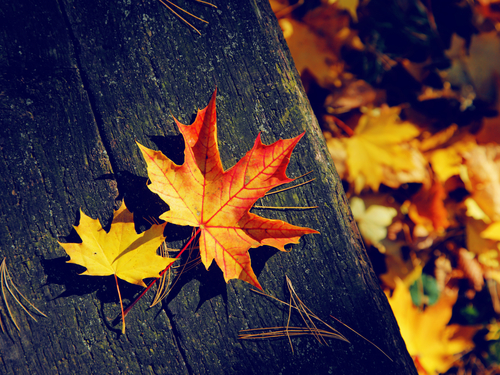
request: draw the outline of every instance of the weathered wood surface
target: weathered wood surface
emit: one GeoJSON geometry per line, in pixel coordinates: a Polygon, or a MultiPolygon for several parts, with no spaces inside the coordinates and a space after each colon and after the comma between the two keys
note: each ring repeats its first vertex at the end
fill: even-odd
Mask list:
{"type": "MultiPolygon", "coordinates": [[[[14,309],[21,331],[9,324],[9,334],[0,334],[0,372],[7,374],[248,374],[308,373],[313,374],[416,374],[388,304],[373,273],[335,171],[277,23],[266,0],[216,1],[217,10],[191,1],[177,3],[210,22],[206,27],[195,20],[203,35],[195,34],[157,1],[61,0],[4,2],[0,10],[0,250],[22,292],[49,316],[35,323],[18,309],[14,309]],[[284,300],[286,274],[290,277],[300,298],[322,319],[334,315],[382,348],[395,362],[343,327],[333,323],[352,343],[331,340],[323,347],[310,336],[293,339],[294,355],[286,339],[271,341],[238,341],[239,329],[285,325],[288,312],[283,307],[249,291],[249,285],[235,280],[226,285],[217,269],[207,272],[202,267],[185,274],[166,304],[149,309],[146,297],[128,315],[126,336],[112,322],[119,309],[113,278],[77,276],[78,267],[65,264],[65,252],[56,242],[69,234],[80,209],[107,224],[121,197],[140,214],[161,213],[160,203],[145,189],[146,169],[134,141],[178,155],[180,141],[170,114],[189,124],[198,108],[205,107],[216,85],[218,89],[219,146],[225,167],[231,166],[250,149],[259,131],[266,143],[307,132],[295,150],[287,173],[294,177],[313,170],[314,183],[263,199],[262,204],[280,206],[320,206],[312,211],[254,211],[262,215],[317,229],[322,234],[306,236],[286,254],[267,249],[252,250],[253,265],[264,288],[284,300]]],[[[139,289],[122,284],[123,293],[129,300],[139,289]]],[[[182,239],[186,234],[181,230],[170,238],[182,239]]]]}

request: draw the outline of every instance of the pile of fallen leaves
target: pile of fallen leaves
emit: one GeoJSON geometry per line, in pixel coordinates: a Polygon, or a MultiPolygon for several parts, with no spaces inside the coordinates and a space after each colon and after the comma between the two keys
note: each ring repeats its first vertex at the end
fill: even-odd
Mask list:
{"type": "Polygon", "coordinates": [[[331,0],[313,3],[301,1],[291,5],[284,0],[271,2],[313,107],[323,129],[327,144],[350,201],[353,215],[357,222],[381,284],[386,291],[410,353],[420,374],[453,373],[499,373],[500,349],[500,188],[500,67],[500,2],[400,2],[331,0]]]}

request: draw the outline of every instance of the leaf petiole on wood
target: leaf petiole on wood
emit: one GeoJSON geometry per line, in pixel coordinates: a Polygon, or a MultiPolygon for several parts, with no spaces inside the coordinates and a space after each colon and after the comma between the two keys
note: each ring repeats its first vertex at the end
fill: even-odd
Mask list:
{"type": "MultiPolygon", "coordinates": [[[[157,278],[152,281],[149,284],[143,292],[124,310],[121,315],[123,320],[129,312],[133,307],[149,290],[156,282],[159,278],[157,278]]],[[[175,258],[176,259],[180,258],[180,257],[184,252],[192,243],[197,237],[200,232],[200,228],[197,228],[196,232],[195,233],[184,246],[179,252],[175,258]]],[[[159,275],[160,277],[164,275],[172,265],[174,263],[170,263],[159,275]]]]}
{"type": "MultiPolygon", "coordinates": [[[[122,316],[123,316],[123,303],[120,290],[118,283],[118,279],[115,273],[114,275],[115,281],[120,304],[122,316]]],[[[125,334],[125,327],[126,329],[125,322],[125,318],[123,318],[122,321],[122,334],[125,334]]]]}

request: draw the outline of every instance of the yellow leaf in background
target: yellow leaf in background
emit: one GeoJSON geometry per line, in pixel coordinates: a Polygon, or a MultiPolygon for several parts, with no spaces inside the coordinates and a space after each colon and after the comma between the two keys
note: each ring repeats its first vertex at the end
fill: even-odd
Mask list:
{"type": "Polygon", "coordinates": [[[495,237],[495,227],[489,226],[482,220],[475,220],[471,218],[468,218],[466,224],[466,231],[467,249],[471,252],[477,254],[477,259],[483,270],[486,278],[491,278],[500,281],[500,273],[499,266],[500,262],[499,254],[500,244],[495,240],[487,237],[495,237]],[[493,228],[486,232],[489,227],[493,228]]]}
{"type": "Polygon", "coordinates": [[[97,219],[95,220],[81,212],[80,224],[75,228],[83,243],[60,243],[70,257],[69,263],[74,263],[88,268],[81,275],[101,276],[114,275],[130,283],[146,287],[143,278],[158,278],[160,272],[175,260],[157,255],[156,250],[165,239],[163,231],[166,224],[154,225],[148,230],[140,234],[136,233],[132,214],[123,203],[119,209],[115,211],[110,231],[106,233],[97,219]]]}
{"type": "MultiPolygon", "coordinates": [[[[420,166],[415,165],[413,156],[410,150],[411,147],[408,142],[416,137],[420,132],[416,126],[408,122],[399,120],[400,107],[383,107],[379,109],[371,110],[361,117],[352,137],[343,139],[346,145],[348,158],[347,163],[349,174],[351,181],[358,181],[355,191],[359,193],[365,184],[377,192],[380,184],[387,182],[384,177],[384,166],[396,172],[401,171],[409,171],[420,166]]],[[[388,184],[392,187],[399,187],[392,184],[388,184]]]]}
{"type": "Polygon", "coordinates": [[[433,152],[430,157],[430,161],[433,169],[436,175],[440,181],[444,183],[449,178],[455,175],[460,175],[460,166],[462,163],[462,157],[458,154],[456,150],[452,148],[447,148],[445,149],[440,149],[433,152]]]}
{"type": "Polygon", "coordinates": [[[291,37],[294,31],[293,26],[289,19],[284,18],[284,19],[279,20],[279,24],[282,30],[284,36],[286,40],[287,39],[291,37]]]}
{"type": "Polygon", "coordinates": [[[486,223],[488,224],[492,221],[490,219],[479,206],[476,201],[472,198],[468,197],[464,202],[465,205],[467,209],[466,214],[468,216],[473,218],[477,220],[482,220],[486,223]]]}
{"type": "Polygon", "coordinates": [[[458,128],[457,124],[454,124],[434,134],[424,138],[421,142],[419,148],[422,152],[429,151],[441,146],[445,143],[449,141],[451,137],[455,134],[458,128]]]}
{"type": "Polygon", "coordinates": [[[405,183],[412,182],[421,182],[426,183],[430,181],[430,176],[426,160],[420,151],[416,148],[407,145],[403,145],[404,148],[408,150],[408,159],[413,163],[414,167],[408,170],[400,169],[396,169],[386,166],[383,167],[383,175],[384,177],[382,183],[393,188],[397,188],[405,183]]]}
{"type": "Polygon", "coordinates": [[[481,253],[478,257],[478,262],[486,266],[494,268],[498,268],[500,264],[498,258],[499,254],[497,250],[488,250],[488,251],[481,253]]]}
{"type": "Polygon", "coordinates": [[[437,149],[429,154],[427,154],[433,170],[440,181],[443,183],[451,177],[455,175],[460,175],[461,169],[460,169],[463,162],[463,154],[477,145],[474,139],[471,135],[466,135],[463,139],[446,148],[437,149]]]}
{"type": "Polygon", "coordinates": [[[487,326],[487,327],[489,331],[487,335],[485,337],[486,340],[493,340],[495,341],[500,340],[500,322],[499,322],[495,320],[495,321],[487,326]]]}
{"type": "Polygon", "coordinates": [[[414,360],[416,364],[420,374],[435,374],[445,372],[449,369],[459,354],[469,350],[474,346],[472,338],[478,328],[463,329],[457,325],[447,325],[452,315],[452,308],[457,298],[457,290],[445,289],[437,303],[428,307],[423,311],[414,306],[408,289],[402,280],[397,279],[396,286],[392,296],[388,298],[401,331],[401,335],[405,341],[408,351],[414,360]]]}
{"type": "Polygon", "coordinates": [[[485,229],[485,230],[481,232],[481,237],[484,238],[493,240],[498,241],[500,241],[500,222],[495,222],[491,224],[485,229]]]}
{"type": "Polygon", "coordinates": [[[338,7],[336,8],[347,10],[350,14],[354,22],[356,23],[358,22],[357,13],[357,8],[359,4],[359,0],[328,0],[328,4],[334,4],[338,7]]]}
{"type": "Polygon", "coordinates": [[[363,237],[370,243],[380,248],[379,246],[383,247],[380,243],[387,235],[387,227],[391,224],[393,219],[397,214],[397,210],[392,207],[389,207],[377,205],[372,205],[367,209],[365,209],[365,203],[360,197],[353,197],[350,202],[351,206],[351,210],[354,218],[357,221],[359,229],[363,237]]]}

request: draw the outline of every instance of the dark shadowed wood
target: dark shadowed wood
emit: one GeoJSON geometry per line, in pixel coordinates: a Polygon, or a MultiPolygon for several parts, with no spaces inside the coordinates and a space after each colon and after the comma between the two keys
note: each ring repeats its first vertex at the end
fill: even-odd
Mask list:
{"type": "MultiPolygon", "coordinates": [[[[5,258],[21,291],[49,316],[33,323],[19,308],[14,309],[21,331],[8,324],[10,334],[0,334],[0,372],[8,374],[280,374],[416,374],[388,304],[376,280],[339,181],[280,30],[266,0],[216,1],[218,10],[189,0],[178,4],[210,22],[208,26],[193,20],[203,35],[195,34],[156,0],[46,0],[5,1],[0,8],[0,255],[5,258]],[[261,215],[316,229],[322,234],[306,236],[286,254],[262,247],[251,251],[253,265],[265,290],[286,300],[285,275],[290,277],[300,298],[318,315],[342,331],[352,344],[329,339],[329,346],[322,346],[311,337],[293,338],[294,355],[286,339],[270,341],[238,341],[240,329],[286,325],[287,309],[250,291],[249,285],[235,280],[226,285],[219,270],[199,267],[183,275],[167,302],[148,310],[152,295],[146,297],[128,314],[126,335],[120,335],[120,324],[112,325],[119,308],[113,277],[79,277],[80,267],[65,264],[65,253],[56,241],[70,235],[72,226],[78,222],[78,208],[107,225],[121,198],[140,217],[160,214],[165,206],[146,189],[146,168],[134,141],[165,152],[182,162],[182,143],[170,114],[189,124],[198,109],[205,106],[217,85],[219,146],[226,169],[231,166],[249,150],[260,131],[266,144],[306,132],[293,154],[287,175],[294,177],[313,170],[314,183],[262,199],[261,206],[319,206],[317,210],[301,211],[253,210],[261,215]],[[395,361],[391,362],[375,348],[327,317],[332,314],[378,345],[395,361]]],[[[180,245],[189,233],[182,228],[169,228],[168,235],[180,245]]],[[[141,288],[120,284],[128,302],[141,288]]],[[[137,227],[145,227],[142,218],[137,227]]]]}

